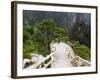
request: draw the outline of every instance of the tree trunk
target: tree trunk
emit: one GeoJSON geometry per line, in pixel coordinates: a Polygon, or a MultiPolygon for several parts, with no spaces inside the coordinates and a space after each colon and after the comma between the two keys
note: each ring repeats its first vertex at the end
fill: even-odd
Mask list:
{"type": "Polygon", "coordinates": [[[48,53],[50,54],[50,41],[49,32],[47,30],[47,47],[49,51],[48,53]]]}

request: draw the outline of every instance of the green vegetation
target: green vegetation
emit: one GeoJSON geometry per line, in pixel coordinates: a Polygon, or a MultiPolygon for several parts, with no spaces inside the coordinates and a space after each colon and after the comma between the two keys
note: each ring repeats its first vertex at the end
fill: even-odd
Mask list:
{"type": "Polygon", "coordinates": [[[78,45],[80,46],[76,46],[76,49],[78,53],[76,54],[83,58],[90,61],[90,56],[91,58],[90,54],[90,50],[87,46],[83,45],[78,45]]]}
{"type": "Polygon", "coordinates": [[[79,41],[75,41],[74,40],[73,45],[74,50],[77,50],[75,51],[77,55],[78,55],[84,59],[88,60],[89,62],[91,57],[90,50],[90,48],[83,44],[80,44],[79,41]]]}
{"type": "MultiPolygon", "coordinates": [[[[90,35],[86,33],[86,30],[82,29],[84,28],[79,26],[83,26],[81,25],[86,26],[82,24],[84,23],[81,24],[83,25],[78,24],[80,23],[75,24],[75,26],[72,30],[72,33],[68,31],[67,27],[58,26],[56,22],[52,19],[48,18],[50,19],[46,19],[37,24],[31,25],[30,25],[26,19],[25,23],[26,22],[24,25],[23,30],[23,54],[24,56],[22,57],[26,58],[30,58],[30,54],[33,53],[40,54],[44,56],[48,55],[49,53],[50,55],[50,45],[51,41],[59,42],[62,41],[66,43],[68,42],[66,41],[69,41],[74,45],[75,49],[77,52],[76,54],[85,59],[90,61],[91,56],[90,51],[90,47],[89,45],[91,44],[84,43],[84,41],[82,41],[83,39],[86,41],[86,39],[83,38],[88,38],[87,37],[90,39],[89,37],[90,35]]],[[[89,30],[87,31],[88,33],[89,31],[89,30]]]]}
{"type": "Polygon", "coordinates": [[[50,46],[49,46],[52,40],[53,41],[58,41],[63,40],[65,42],[68,40],[67,31],[64,29],[60,27],[57,27],[57,26],[53,19],[46,19],[48,20],[43,20],[42,22],[37,25],[29,25],[28,22],[25,26],[24,24],[23,33],[23,43],[24,41],[23,46],[24,59],[25,58],[30,58],[30,53],[34,53],[41,54],[44,56],[48,55],[50,52],[50,46]]]}

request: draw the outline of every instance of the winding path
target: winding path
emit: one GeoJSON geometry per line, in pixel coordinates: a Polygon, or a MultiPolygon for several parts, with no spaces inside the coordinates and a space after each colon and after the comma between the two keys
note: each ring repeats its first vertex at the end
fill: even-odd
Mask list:
{"type": "MultiPolygon", "coordinates": [[[[61,43],[51,43],[50,46],[51,50],[51,54],[47,55],[47,57],[43,57],[42,55],[38,55],[37,58],[37,62],[36,63],[32,65],[25,69],[43,68],[45,68],[49,66],[50,64],[51,66],[51,68],[64,68],[78,66],[90,66],[91,64],[89,61],[85,60],[77,55],[75,53],[72,47],[67,44],[63,42],[59,42],[61,43]],[[50,59],[50,60],[46,65],[45,62],[47,60],[50,59]]],[[[34,57],[33,55],[32,58],[33,60],[30,61],[33,61],[34,59],[35,58],[36,59],[35,55],[34,57]]]]}

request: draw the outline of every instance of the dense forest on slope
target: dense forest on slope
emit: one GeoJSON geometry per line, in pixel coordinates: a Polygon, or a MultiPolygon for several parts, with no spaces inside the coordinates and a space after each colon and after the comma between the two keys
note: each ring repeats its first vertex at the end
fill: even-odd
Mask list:
{"type": "Polygon", "coordinates": [[[62,41],[67,43],[67,41],[69,41],[74,44],[76,51],[77,49],[77,54],[85,59],[90,60],[91,54],[90,55],[91,43],[90,27],[91,15],[88,13],[79,13],[63,12],[58,12],[36,11],[32,11],[24,10],[23,13],[23,52],[24,58],[30,58],[30,53],[34,53],[41,54],[44,56],[48,55],[50,52],[50,45],[51,41],[55,41],[57,42],[62,41]]]}

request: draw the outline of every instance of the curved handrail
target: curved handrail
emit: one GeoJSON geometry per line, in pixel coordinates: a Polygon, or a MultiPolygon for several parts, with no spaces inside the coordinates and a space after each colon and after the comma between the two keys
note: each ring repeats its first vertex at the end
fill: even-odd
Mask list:
{"type": "MultiPolygon", "coordinates": [[[[73,44],[70,45],[70,42],[66,43],[70,46],[70,54],[68,55],[71,63],[74,65],[72,66],[88,66],[92,64],[88,61],[82,58],[76,54],[77,52],[73,44]]],[[[53,63],[54,59],[53,57],[54,53],[53,52],[57,49],[53,49],[52,51],[51,49],[51,54],[47,55],[47,56],[40,60],[36,63],[32,65],[29,67],[27,68],[34,68],[32,69],[41,68],[46,68],[51,64],[53,63]],[[45,65],[46,60],[47,60],[50,59],[46,64],[45,65]]],[[[52,44],[50,45],[54,48],[52,44]]]]}
{"type": "Polygon", "coordinates": [[[91,64],[89,61],[84,59],[77,55],[77,52],[74,45],[70,42],[67,42],[68,45],[74,50],[75,54],[74,58],[70,61],[74,61],[73,60],[75,61],[76,59],[78,66],[84,66],[82,65],[86,66],[90,66],[91,64]]]}
{"type": "MultiPolygon", "coordinates": [[[[37,67],[41,68],[43,68],[38,66],[40,66],[44,63],[45,63],[45,61],[52,57],[52,55],[55,53],[52,53],[50,54],[42,60],[30,66],[30,68],[39,68],[37,67]]],[[[48,62],[47,64],[44,64],[43,69],[45,66],[45,68],[49,66],[47,65],[50,65],[52,61],[48,62]]]]}

